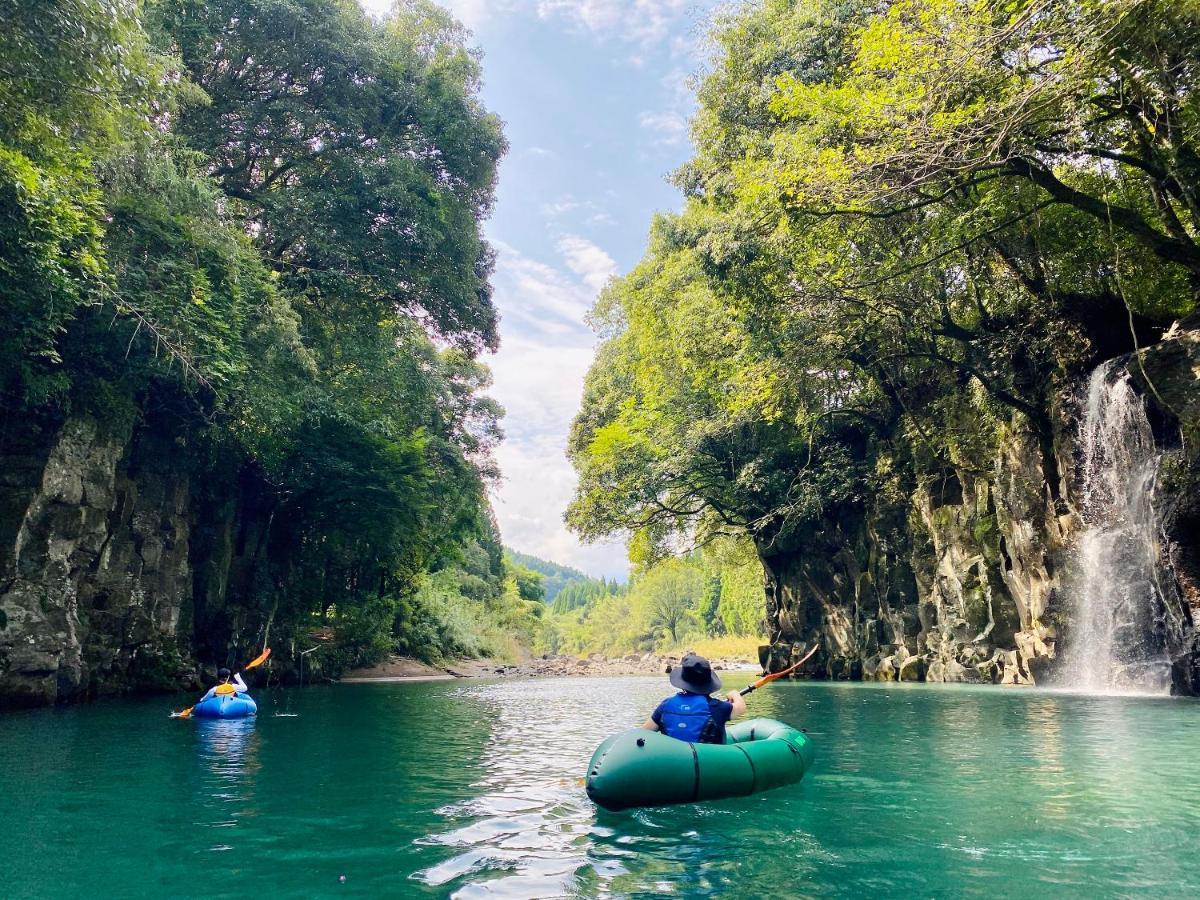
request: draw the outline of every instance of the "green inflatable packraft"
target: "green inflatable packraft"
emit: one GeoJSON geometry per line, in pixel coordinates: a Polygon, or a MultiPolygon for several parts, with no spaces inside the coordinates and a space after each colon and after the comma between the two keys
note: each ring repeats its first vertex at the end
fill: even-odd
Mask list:
{"type": "Polygon", "coordinates": [[[728,743],[722,745],[689,743],[641,728],[632,729],[606,738],[595,751],[587,769],[586,790],[593,802],[611,811],[634,807],[655,806],[743,796],[798,782],[812,765],[814,753],[811,740],[805,734],[781,722],[763,717],[728,726],[728,743]]]}

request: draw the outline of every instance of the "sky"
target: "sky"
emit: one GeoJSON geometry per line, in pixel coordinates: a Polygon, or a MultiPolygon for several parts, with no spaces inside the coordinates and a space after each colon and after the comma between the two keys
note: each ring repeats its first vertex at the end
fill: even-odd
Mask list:
{"type": "MultiPolygon", "coordinates": [[[[495,374],[492,395],[508,410],[503,424],[507,437],[496,454],[503,478],[491,497],[506,545],[598,576],[626,578],[627,564],[622,541],[584,545],[567,529],[562,519],[577,479],[564,453],[571,421],[579,406],[584,376],[594,354],[596,339],[584,320],[598,292],[611,276],[628,271],[641,257],[653,212],[679,209],[681,197],[665,178],[691,155],[687,121],[695,102],[690,80],[702,70],[704,37],[714,0],[445,0],[444,5],[473,32],[472,43],[483,51],[483,102],[503,119],[510,149],[501,165],[496,208],[485,232],[498,253],[493,295],[501,317],[501,350],[486,360],[495,374]]],[[[361,0],[371,13],[385,13],[391,0],[361,0]]]]}

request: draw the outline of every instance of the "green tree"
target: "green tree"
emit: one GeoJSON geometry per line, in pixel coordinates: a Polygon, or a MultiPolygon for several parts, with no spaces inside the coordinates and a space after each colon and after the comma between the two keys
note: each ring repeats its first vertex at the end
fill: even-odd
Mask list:
{"type": "Polygon", "coordinates": [[[382,26],[373,23],[354,0],[189,0],[153,5],[152,24],[180,56],[193,82],[206,92],[209,102],[186,107],[179,121],[180,132],[210,157],[212,172],[229,198],[236,200],[282,284],[302,299],[306,330],[325,341],[335,337],[348,313],[354,321],[370,310],[373,322],[419,317],[447,338],[469,348],[496,346],[495,315],[488,282],[493,256],[480,234],[479,223],[491,208],[497,161],[505,147],[498,120],[478,103],[479,61],[462,46],[467,33],[436,6],[423,0],[400,1],[382,26]]]}
{"type": "Polygon", "coordinates": [[[664,561],[652,569],[634,585],[631,594],[633,602],[645,605],[649,625],[662,631],[668,636],[672,645],[676,645],[689,626],[695,623],[694,611],[702,597],[705,587],[703,575],[685,560],[672,559],[664,561]]]}
{"type": "Polygon", "coordinates": [[[735,13],[716,32],[722,54],[700,92],[696,157],[676,175],[687,199],[683,213],[655,220],[645,259],[601,298],[595,314],[606,340],[589,375],[569,449],[581,477],[568,520],[586,538],[632,530],[634,552],[653,559],[670,535],[748,534],[762,547],[783,548],[882,497],[907,494],[919,474],[955,466],[986,472],[999,431],[1016,416],[1037,430],[1051,464],[1052,405],[1063,380],[1100,359],[1128,350],[1195,305],[1189,163],[1195,128],[1193,13],[1162,1],[973,4],[951,0],[912,0],[886,5],[824,0],[812,3],[768,3],[735,13]],[[1176,156],[1162,146],[1162,133],[1159,122],[1183,150],[1176,156]]]}
{"type": "Polygon", "coordinates": [[[533,602],[542,602],[545,597],[545,589],[542,574],[522,566],[512,564],[509,568],[510,577],[514,580],[518,594],[522,600],[533,602]]]}
{"type": "Polygon", "coordinates": [[[355,3],[332,0],[231,0],[215,3],[158,3],[150,7],[150,29],[164,50],[177,54],[204,101],[183,104],[174,126],[198,154],[270,272],[270,283],[295,309],[300,339],[311,361],[309,381],[271,395],[277,405],[234,436],[252,455],[270,516],[273,599],[301,616],[305,609],[348,609],[414,591],[424,571],[453,572],[439,581],[475,603],[496,602],[503,582],[459,567],[459,560],[486,531],[485,482],[496,474],[490,451],[499,437],[500,407],[482,395],[491,378],[472,353],[495,342],[495,321],[487,281],[492,259],[479,228],[491,205],[496,163],[504,147],[497,122],[478,102],[478,62],[461,46],[465,33],[431,4],[402,2],[383,24],[373,23],[355,3]],[[454,345],[439,351],[429,333],[454,345]],[[296,405],[280,415],[279,400],[296,405]]]}
{"type": "Polygon", "coordinates": [[[555,613],[560,614],[587,607],[593,604],[603,597],[609,596],[612,592],[608,583],[601,579],[583,579],[570,582],[559,591],[551,605],[551,609],[555,613]]]}
{"type": "Polygon", "coordinates": [[[59,0],[43,3],[4,0],[0,5],[0,177],[0,358],[4,363],[0,388],[11,402],[32,406],[63,399],[72,382],[59,343],[80,308],[103,303],[110,273],[103,251],[105,209],[96,164],[122,136],[148,132],[152,93],[163,88],[132,4],[99,0],[59,0]]]}
{"type": "Polygon", "coordinates": [[[704,589],[699,602],[695,611],[695,617],[704,634],[711,637],[720,636],[726,632],[725,622],[720,616],[720,608],[722,597],[722,577],[718,572],[705,575],[704,589]]]}
{"type": "Polygon", "coordinates": [[[88,413],[134,431],[132,455],[168,444],[191,483],[198,593],[193,603],[197,647],[207,657],[228,654],[230,642],[269,626],[287,637],[319,622],[337,626],[343,662],[411,643],[403,632],[433,634],[438,648],[498,647],[505,627],[529,639],[540,608],[508,596],[499,541],[486,499],[502,410],[486,394],[491,375],[474,355],[498,340],[488,282],[493,254],[481,235],[504,145],[498,121],[479,101],[479,59],[463,45],[467,34],[434,4],[411,0],[377,23],[350,0],[220,0],[216,3],[107,0],[0,1],[0,394],[0,406],[32,428],[56,429],[68,416],[88,413]],[[474,616],[486,624],[469,639],[456,627],[474,616]],[[220,550],[220,535],[237,533],[237,553],[220,550]],[[220,602],[207,602],[205,583],[216,584],[220,602]]]}

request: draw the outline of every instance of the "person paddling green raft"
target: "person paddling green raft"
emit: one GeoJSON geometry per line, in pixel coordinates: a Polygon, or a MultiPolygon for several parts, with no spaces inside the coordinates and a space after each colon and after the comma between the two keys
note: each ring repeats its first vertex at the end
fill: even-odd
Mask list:
{"type": "Polygon", "coordinates": [[[725,728],[730,719],[746,712],[744,696],[799,669],[816,651],[815,645],[804,657],[784,670],[764,675],[740,691],[730,692],[726,701],[710,696],[722,687],[708,660],[689,652],[678,667],[670,671],[670,681],[681,692],[661,702],[645,724],[604,738],[591,756],[584,781],[588,797],[599,806],[610,811],[744,796],[798,782],[813,763],[814,749],[808,736],[783,722],[761,717],[751,718],[725,728]]]}
{"type": "Polygon", "coordinates": [[[693,653],[687,653],[679,665],[669,672],[669,681],[681,691],[660,703],[642,727],[689,743],[726,744],[726,724],[733,718],[743,716],[747,711],[746,703],[738,690],[730,691],[724,701],[709,696],[721,689],[721,680],[713,673],[709,660],[693,653]]]}

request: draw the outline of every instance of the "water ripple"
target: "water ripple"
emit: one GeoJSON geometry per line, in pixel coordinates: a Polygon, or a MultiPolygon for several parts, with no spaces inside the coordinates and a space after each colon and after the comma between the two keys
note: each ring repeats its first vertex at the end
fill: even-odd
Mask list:
{"type": "Polygon", "coordinates": [[[258,722],[210,723],[166,719],[161,701],[127,701],[8,717],[0,725],[0,828],[20,837],[20,851],[4,858],[4,899],[107,894],[129,897],[195,896],[238,899],[252,891],[278,897],[734,897],[995,896],[1200,896],[1200,877],[1192,863],[1199,851],[1200,785],[1195,766],[1200,704],[1178,701],[908,685],[782,684],[751,697],[752,712],[809,727],[816,740],[816,766],[800,784],[748,798],[615,814],[594,808],[579,780],[595,744],[610,732],[640,722],[668,690],[660,677],[341,686],[261,698],[258,722]],[[294,706],[300,717],[270,715],[294,706]]]}

